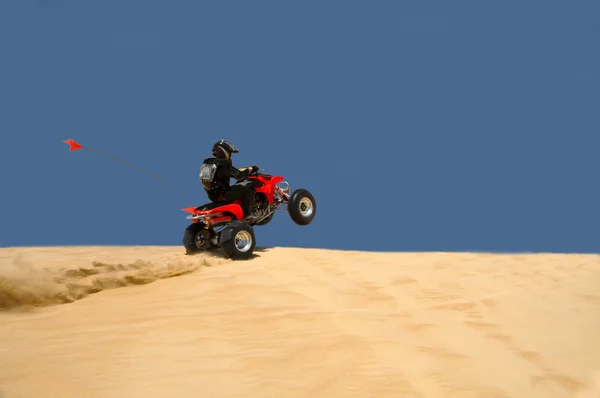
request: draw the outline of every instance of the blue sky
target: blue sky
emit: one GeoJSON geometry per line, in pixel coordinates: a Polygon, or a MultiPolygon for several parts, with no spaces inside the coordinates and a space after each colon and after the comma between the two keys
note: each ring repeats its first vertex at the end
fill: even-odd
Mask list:
{"type": "Polygon", "coordinates": [[[216,139],[229,139],[242,151],[235,160],[238,166],[256,163],[270,173],[284,175],[293,188],[308,188],[318,200],[318,214],[312,226],[298,227],[281,211],[270,225],[256,228],[258,245],[389,251],[493,251],[600,252],[600,196],[598,147],[600,132],[600,3],[596,1],[483,2],[479,1],[191,1],[35,1],[5,0],[0,3],[0,106],[1,246],[102,244],[115,245],[179,245],[187,221],[181,208],[188,206],[174,191],[140,171],[86,151],[69,152],[62,139],[73,138],[90,147],[147,168],[179,188],[196,205],[207,201],[198,178],[199,166],[216,139]]]}

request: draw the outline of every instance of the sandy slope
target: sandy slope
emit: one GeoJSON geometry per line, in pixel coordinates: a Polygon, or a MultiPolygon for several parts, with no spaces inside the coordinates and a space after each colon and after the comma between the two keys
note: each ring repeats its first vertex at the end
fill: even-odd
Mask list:
{"type": "Polygon", "coordinates": [[[600,362],[600,256],[584,255],[385,254],[280,248],[260,251],[257,258],[247,262],[233,262],[212,256],[183,256],[181,248],[135,247],[127,248],[40,248],[0,249],[0,393],[3,398],[47,397],[108,398],[264,397],[269,398],[308,397],[351,397],[372,398],[403,397],[514,397],[519,398],[600,397],[600,362]],[[48,305],[24,312],[22,304],[48,305]]]}

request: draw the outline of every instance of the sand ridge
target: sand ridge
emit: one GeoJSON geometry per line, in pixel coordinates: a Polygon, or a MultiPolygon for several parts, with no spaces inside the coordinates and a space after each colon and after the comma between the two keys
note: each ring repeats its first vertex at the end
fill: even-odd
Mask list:
{"type": "Polygon", "coordinates": [[[184,256],[180,247],[78,247],[0,249],[0,392],[3,398],[26,397],[295,397],[565,397],[588,398],[600,395],[600,256],[552,254],[386,253],[280,248],[261,250],[252,261],[235,262],[212,255],[184,256]]]}

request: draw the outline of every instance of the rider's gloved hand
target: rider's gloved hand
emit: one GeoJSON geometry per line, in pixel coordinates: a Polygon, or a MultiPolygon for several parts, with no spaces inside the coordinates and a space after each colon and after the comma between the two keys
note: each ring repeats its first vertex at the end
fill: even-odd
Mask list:
{"type": "Polygon", "coordinates": [[[249,167],[252,173],[255,173],[259,171],[259,167],[255,165],[253,165],[249,167]]]}

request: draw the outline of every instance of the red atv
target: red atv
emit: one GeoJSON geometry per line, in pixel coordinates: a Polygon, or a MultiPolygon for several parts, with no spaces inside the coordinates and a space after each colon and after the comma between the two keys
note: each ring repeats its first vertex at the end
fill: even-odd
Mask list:
{"type": "Polygon", "coordinates": [[[296,189],[290,196],[290,186],[282,176],[275,176],[263,173],[253,172],[247,177],[252,180],[256,189],[255,209],[251,221],[241,222],[244,217],[241,205],[241,199],[231,202],[222,201],[201,206],[181,209],[193,214],[185,218],[192,220],[192,224],[186,228],[182,242],[186,250],[186,254],[192,254],[202,251],[221,248],[227,258],[238,259],[247,259],[251,257],[256,245],[255,236],[253,227],[265,225],[271,221],[276,210],[287,210],[291,218],[296,224],[304,226],[310,224],[316,215],[316,201],[310,192],[304,189],[296,189]],[[281,205],[286,205],[287,209],[279,209],[281,205]]]}

